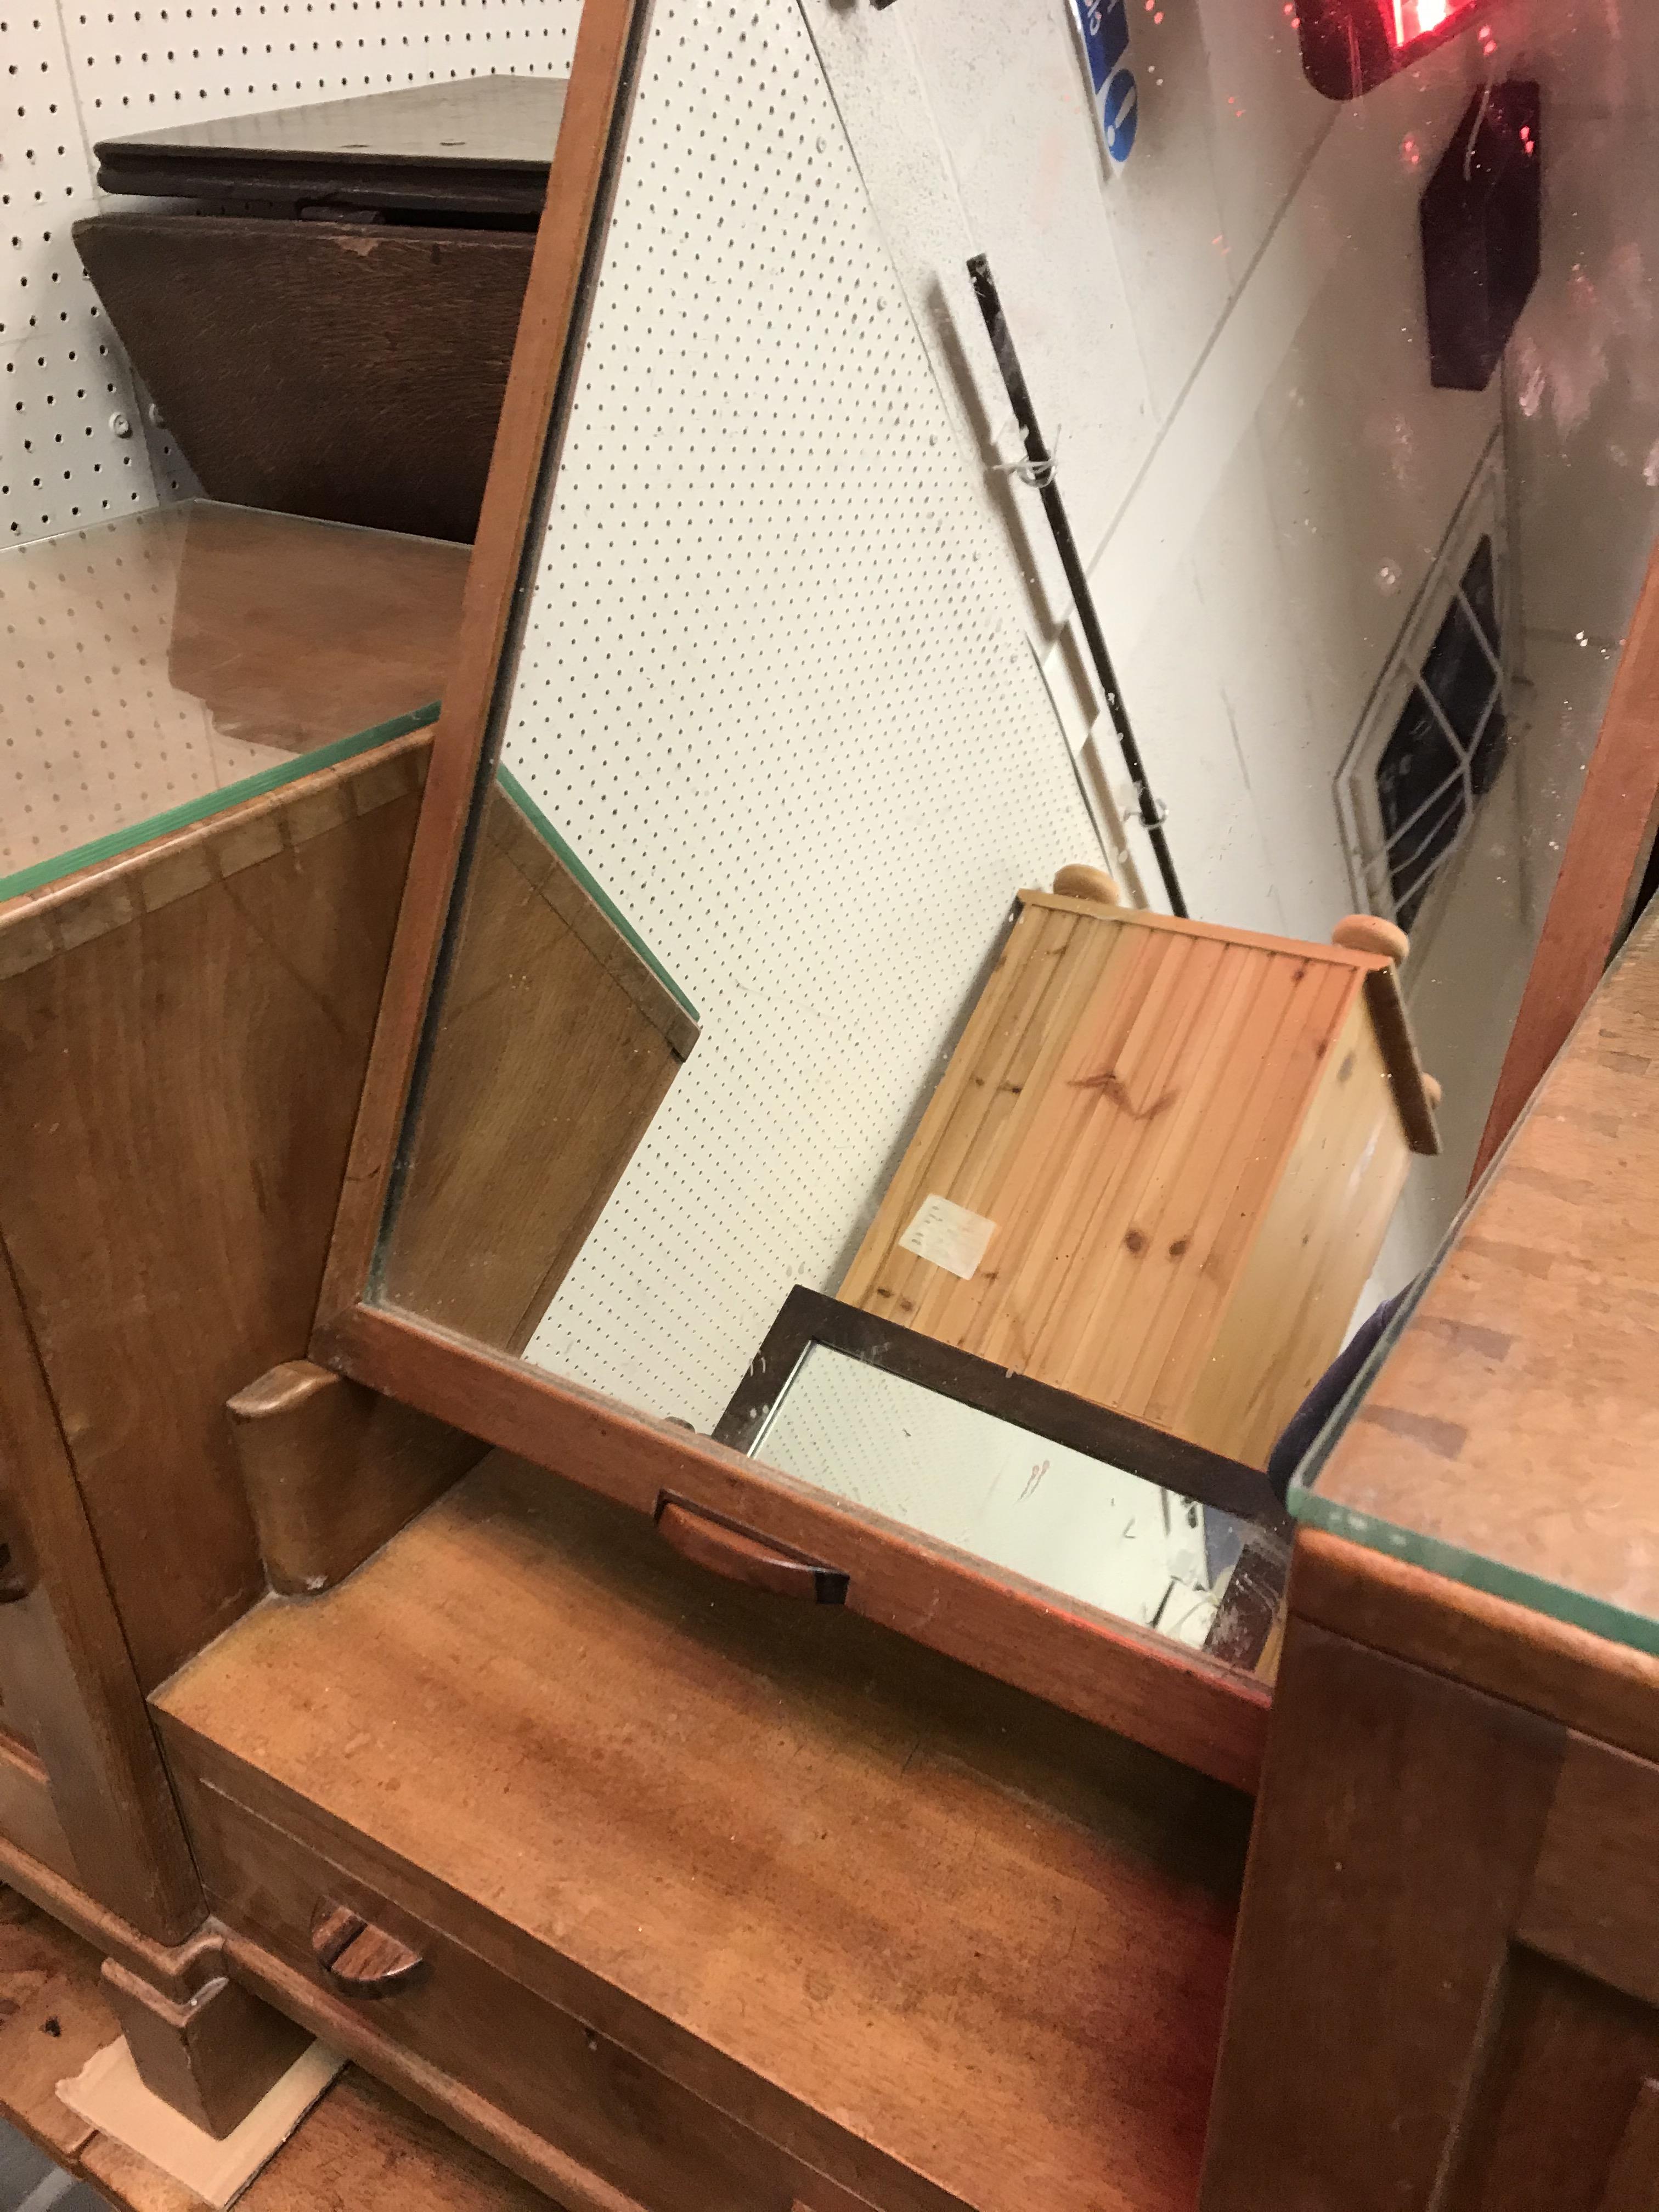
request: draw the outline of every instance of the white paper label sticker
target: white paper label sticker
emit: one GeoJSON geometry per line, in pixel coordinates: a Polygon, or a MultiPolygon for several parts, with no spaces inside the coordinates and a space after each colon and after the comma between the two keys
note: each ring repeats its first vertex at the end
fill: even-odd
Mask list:
{"type": "Polygon", "coordinates": [[[929,1194],[900,1243],[900,1247],[967,1280],[976,1273],[997,1226],[994,1221],[978,1215],[936,1194],[929,1194]]]}

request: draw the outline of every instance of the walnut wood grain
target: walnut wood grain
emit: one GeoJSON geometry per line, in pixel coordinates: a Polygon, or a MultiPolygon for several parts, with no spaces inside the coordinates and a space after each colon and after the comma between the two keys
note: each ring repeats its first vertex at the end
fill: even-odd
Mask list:
{"type": "Polygon", "coordinates": [[[451,960],[437,1035],[423,1075],[417,1121],[377,1256],[377,1299],[501,1350],[520,1352],[532,1335],[697,1037],[697,1024],[555,849],[499,785],[493,790],[473,860],[466,922],[451,960]]]}
{"type": "Polygon", "coordinates": [[[692,1505],[665,1498],[655,1516],[659,1534],[682,1556],[747,1588],[810,1603],[844,1604],[849,1577],[836,1569],[787,1553],[773,1542],[729,1524],[692,1505]]]}
{"type": "Polygon", "coordinates": [[[130,1967],[111,1959],[101,1966],[102,1984],[143,2081],[155,2094],[205,2132],[222,2138],[234,2130],[301,2055],[310,2039],[302,2029],[220,1973],[181,2000],[156,1990],[130,1967]]]}
{"type": "Polygon", "coordinates": [[[649,1516],[665,1492],[766,1534],[806,1558],[832,1560],[849,1576],[848,1608],[1245,1790],[1255,1787],[1272,1697],[1264,1683],[1159,1636],[1006,1578],[959,1553],[893,1533],[892,1525],[706,1440],[576,1386],[392,1315],[360,1306],[319,1336],[335,1366],[362,1379],[374,1373],[391,1395],[574,1478],[649,1516]]]}
{"type": "Polygon", "coordinates": [[[281,1364],[228,1400],[226,1409],[270,1583],[280,1593],[316,1592],[342,1579],[481,1456],[485,1448],[476,1440],[312,1363],[298,1359],[281,1364]]]}
{"type": "MultiPolygon", "coordinates": [[[[297,1965],[317,1895],[349,1905],[422,1951],[429,1931],[623,2047],[731,2118],[881,2204],[902,2174],[976,2209],[1045,2205],[1127,2212],[1190,2203],[1246,1819],[1243,1801],[1197,1776],[830,1607],[781,1606],[679,1561],[643,1518],[495,1455],[338,1589],[301,1606],[272,1600],[185,1669],[155,1699],[218,1907],[245,1937],[278,1932],[297,1965]],[[311,1855],[288,1904],[280,1843],[257,1850],[252,1818],[311,1855]]],[[[530,2094],[512,2034],[478,2056],[498,2076],[491,2100],[530,2094]]],[[[447,1955],[434,1954],[431,1989],[381,2009],[395,2023],[407,2003],[439,2033],[447,1955]]],[[[905,2205],[937,2205],[908,2182],[905,2205]]]]}
{"type": "Polygon", "coordinates": [[[425,1974],[427,1963],[418,1950],[368,1920],[353,1908],[323,1902],[313,1915],[310,1935],[313,1956],[331,1983],[346,1996],[366,2001],[396,1996],[414,1986],[425,1974]]]}
{"type": "Polygon", "coordinates": [[[1455,2128],[1470,2113],[1466,2080],[1527,1894],[1567,1739],[1561,1727],[1332,1635],[1291,1615],[1280,1673],[1211,2118],[1201,2212],[1261,2212],[1265,2205],[1340,2206],[1343,2212],[1386,2212],[1431,2204],[1455,2128]]]}
{"type": "Polygon", "coordinates": [[[413,829],[425,733],[388,759],[370,754],[10,908],[0,921],[0,974],[15,944],[20,971],[0,979],[0,1224],[140,1683],[149,1686],[253,1600],[263,1585],[258,1547],[224,1416],[225,1401],[276,1363],[303,1352],[317,1294],[413,829]]]}
{"type": "Polygon", "coordinates": [[[1626,921],[1653,843],[1659,799],[1659,554],[1655,554],[1624,648],[1611,699],[1592,755],[1471,1176],[1472,1188],[1488,1167],[1593,996],[1626,921]]]}
{"type": "Polygon", "coordinates": [[[1458,1680],[1651,1759],[1659,1759],[1659,1659],[1378,1552],[1304,1526],[1297,1535],[1290,1582],[1291,1609],[1313,1624],[1458,1680]]]}

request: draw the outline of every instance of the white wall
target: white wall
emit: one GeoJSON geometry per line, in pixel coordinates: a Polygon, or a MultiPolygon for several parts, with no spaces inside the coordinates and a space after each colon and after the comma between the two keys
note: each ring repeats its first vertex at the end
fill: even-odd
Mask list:
{"type": "Polygon", "coordinates": [[[653,1411],[713,1425],[793,1285],[837,1285],[995,953],[1015,890],[1100,852],[1021,619],[1007,563],[911,319],[794,0],[659,0],[505,743],[504,757],[697,1005],[704,1031],[531,1346],[533,1358],[653,1411]]]}
{"type": "MultiPolygon", "coordinates": [[[[1469,97],[1481,58],[1465,39],[1359,104],[1336,108],[1306,85],[1292,29],[1279,11],[1188,0],[1132,13],[1141,120],[1133,157],[1115,172],[1101,153],[1064,5],[916,0],[884,12],[802,0],[896,260],[976,464],[1010,421],[961,266],[968,250],[990,254],[1041,414],[1060,434],[1061,481],[1154,784],[1170,807],[1170,835],[1193,911],[1212,919],[1319,937],[1352,903],[1331,784],[1388,652],[1498,419],[1498,398],[1433,392],[1428,386],[1416,217],[1422,181],[1469,97]]],[[[1011,551],[1030,579],[1027,615],[1062,694],[1075,641],[1049,647],[1066,600],[1033,495],[1023,490],[1011,551]]]]}

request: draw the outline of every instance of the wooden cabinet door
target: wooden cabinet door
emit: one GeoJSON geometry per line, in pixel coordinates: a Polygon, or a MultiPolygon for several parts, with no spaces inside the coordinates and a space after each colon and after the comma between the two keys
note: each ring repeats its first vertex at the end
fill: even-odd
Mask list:
{"type": "Polygon", "coordinates": [[[204,1917],[201,1892],[9,1262],[0,1251],[0,1540],[7,1547],[0,1609],[0,1692],[6,1723],[0,1742],[0,1839],[76,1884],[142,1933],[168,1943],[181,1941],[204,1917]]]}

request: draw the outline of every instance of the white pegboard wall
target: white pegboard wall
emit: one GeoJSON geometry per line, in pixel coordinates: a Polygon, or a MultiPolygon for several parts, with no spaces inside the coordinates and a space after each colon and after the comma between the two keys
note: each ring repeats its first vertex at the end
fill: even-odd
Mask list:
{"type": "Polygon", "coordinates": [[[141,4],[82,10],[0,0],[0,64],[5,91],[0,118],[0,546],[71,530],[191,489],[160,441],[161,478],[151,461],[129,371],[72,246],[72,223],[99,208],[91,148],[100,138],[167,125],[479,73],[568,73],[580,3],[576,0],[280,0],[262,6],[141,4]]]}
{"type": "Polygon", "coordinates": [[[833,1288],[995,949],[1016,889],[1099,851],[993,538],[793,0],[659,0],[504,756],[703,1012],[703,1035],[532,1344],[538,1361],[639,1405],[710,1425],[795,1281],[833,1288]]]}

